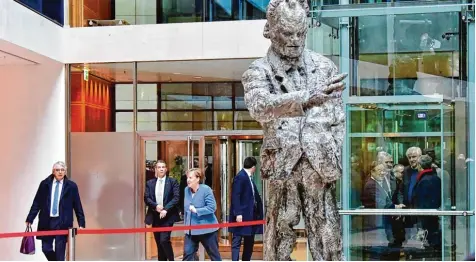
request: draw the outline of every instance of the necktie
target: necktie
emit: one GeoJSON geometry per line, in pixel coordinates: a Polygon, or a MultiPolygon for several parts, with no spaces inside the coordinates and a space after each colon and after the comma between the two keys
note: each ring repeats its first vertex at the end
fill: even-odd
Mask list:
{"type": "Polygon", "coordinates": [[[252,190],[252,191],[254,197],[255,192],[254,191],[254,187],[251,176],[249,176],[249,178],[252,190]]]}
{"type": "Polygon", "coordinates": [[[55,217],[58,213],[58,206],[59,190],[59,181],[56,181],[56,183],[55,187],[53,203],[52,213],[55,217]]]}
{"type": "Polygon", "coordinates": [[[163,179],[159,179],[159,187],[157,199],[157,202],[159,205],[163,205],[163,189],[162,184],[163,186],[163,179]]]}

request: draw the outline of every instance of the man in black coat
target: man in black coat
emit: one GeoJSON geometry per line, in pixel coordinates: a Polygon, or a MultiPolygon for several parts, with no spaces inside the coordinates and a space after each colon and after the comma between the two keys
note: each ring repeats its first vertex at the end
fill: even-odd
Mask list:
{"type": "MultiPolygon", "coordinates": [[[[66,166],[64,162],[58,161],[53,166],[52,174],[45,179],[40,184],[34,199],[29,213],[26,220],[26,225],[30,227],[39,212],[38,231],[55,230],[65,230],[73,227],[73,209],[74,211],[80,228],[85,228],[85,218],[77,185],[66,177],[66,166]]],[[[42,240],[42,250],[48,261],[64,261],[66,248],[67,238],[66,234],[58,236],[40,236],[36,238],[42,240]]]]}
{"type": "MultiPolygon", "coordinates": [[[[173,226],[175,222],[179,220],[179,207],[178,207],[180,195],[179,188],[179,183],[173,178],[166,176],[167,170],[165,161],[158,160],[155,167],[156,178],[147,181],[144,198],[145,203],[148,207],[145,220],[145,224],[155,227],[168,227],[173,226]]],[[[154,235],[158,251],[158,261],[174,261],[174,254],[170,239],[171,233],[170,231],[168,232],[155,232],[154,235]]]]}
{"type": "MultiPolygon", "coordinates": [[[[232,190],[230,217],[231,222],[238,222],[258,220],[263,220],[263,204],[257,188],[252,179],[252,177],[256,169],[257,161],[254,157],[247,157],[244,161],[243,168],[235,177],[233,181],[232,190]]],[[[255,234],[263,234],[263,226],[260,225],[253,226],[233,227],[228,230],[233,233],[232,244],[232,261],[238,261],[242,239],[244,240],[244,244],[242,256],[242,261],[250,261],[252,256],[255,234]]]]}
{"type": "MultiPolygon", "coordinates": [[[[412,193],[412,200],[413,208],[418,209],[438,209],[441,205],[441,180],[432,166],[433,161],[431,157],[427,155],[422,155],[419,160],[420,169],[415,186],[412,193]]],[[[419,216],[417,219],[417,226],[418,230],[425,232],[427,243],[425,243],[425,258],[438,260],[441,259],[441,242],[442,244],[441,236],[440,225],[438,216],[419,216]]]]}

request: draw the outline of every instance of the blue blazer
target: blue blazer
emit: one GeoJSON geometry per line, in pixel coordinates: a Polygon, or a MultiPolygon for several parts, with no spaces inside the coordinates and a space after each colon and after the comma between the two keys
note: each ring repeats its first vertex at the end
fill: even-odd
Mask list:
{"type": "MultiPolygon", "coordinates": [[[[64,177],[63,186],[59,202],[59,207],[60,229],[67,229],[73,227],[73,211],[74,209],[79,226],[85,228],[85,218],[81,202],[77,185],[66,177],[64,177]]],[[[40,184],[27,217],[26,222],[33,223],[33,222],[37,215],[39,216],[38,231],[43,231],[51,229],[50,228],[51,195],[54,177],[53,174],[42,181],[40,184]]],[[[43,239],[44,237],[40,236],[36,239],[43,239]]]]}
{"type": "MultiPolygon", "coordinates": [[[[215,215],[216,207],[216,201],[214,197],[213,193],[210,187],[204,184],[200,184],[198,189],[193,198],[192,197],[192,193],[190,187],[185,187],[184,209],[184,221],[185,225],[192,225],[214,224],[218,224],[218,221],[215,215]],[[193,205],[196,209],[198,213],[192,213],[189,209],[190,205],[193,205]]],[[[218,230],[218,228],[213,228],[209,229],[186,230],[185,233],[191,235],[201,235],[214,232],[218,230]]]]}
{"type": "MultiPolygon", "coordinates": [[[[233,181],[231,201],[230,222],[236,222],[236,216],[242,215],[244,221],[263,220],[263,203],[256,186],[253,182],[254,191],[255,193],[253,199],[253,191],[249,176],[243,168],[235,177],[233,181]]],[[[257,225],[255,226],[233,227],[228,230],[237,235],[246,236],[263,233],[263,225],[257,225]]]]}
{"type": "Polygon", "coordinates": [[[158,178],[151,179],[147,181],[144,196],[144,201],[148,208],[145,219],[145,224],[152,225],[155,220],[157,224],[172,225],[179,220],[179,210],[178,205],[180,197],[179,185],[177,181],[173,178],[166,176],[165,180],[163,202],[164,209],[167,211],[167,215],[164,218],[160,219],[160,214],[156,211],[157,203],[155,192],[157,182],[158,178]]]}

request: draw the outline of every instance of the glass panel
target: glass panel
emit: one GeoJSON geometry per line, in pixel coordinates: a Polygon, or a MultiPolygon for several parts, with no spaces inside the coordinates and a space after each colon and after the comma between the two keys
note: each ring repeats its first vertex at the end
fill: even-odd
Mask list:
{"type": "Polygon", "coordinates": [[[203,130],[213,130],[213,122],[161,122],[161,130],[164,131],[191,131],[198,130],[196,131],[203,130]]]}
{"type": "Polygon", "coordinates": [[[235,112],[235,120],[234,118],[235,124],[235,129],[238,130],[261,130],[262,128],[260,124],[252,118],[251,117],[249,112],[247,111],[239,111],[235,112]]]}
{"type": "Polygon", "coordinates": [[[351,89],[351,95],[358,96],[388,96],[411,95],[438,95],[450,98],[462,95],[460,81],[453,81],[459,78],[460,43],[459,38],[459,13],[416,14],[406,15],[358,17],[357,21],[358,27],[358,37],[357,78],[356,87],[351,89]],[[387,37],[374,37],[378,34],[387,37]]]}
{"type": "Polygon", "coordinates": [[[192,1],[186,0],[161,0],[161,6],[159,16],[159,23],[176,23],[195,22],[199,22],[203,21],[203,0],[196,0],[192,1]]]}
{"type": "Polygon", "coordinates": [[[122,109],[129,110],[133,110],[133,85],[131,84],[115,84],[115,107],[120,110],[122,109]]]}
{"type": "Polygon", "coordinates": [[[174,121],[178,122],[189,121],[212,121],[212,116],[211,112],[162,112],[161,115],[161,120],[164,121],[174,121]]]}
{"type": "Polygon", "coordinates": [[[157,109],[157,100],[158,96],[157,91],[157,84],[138,84],[137,87],[137,104],[138,110],[145,109],[157,109]]]}
{"type": "Polygon", "coordinates": [[[344,247],[349,249],[351,255],[350,260],[386,260],[397,261],[401,260],[408,261],[423,261],[434,260],[439,261],[456,260],[460,261],[465,259],[473,249],[468,249],[467,245],[463,244],[454,249],[455,242],[448,237],[442,242],[442,234],[451,235],[456,235],[456,241],[460,243],[467,239],[467,232],[474,230],[468,227],[468,217],[418,216],[386,216],[378,215],[376,216],[351,216],[350,218],[353,222],[351,228],[351,239],[349,244],[344,247]],[[391,243],[396,239],[407,239],[401,244],[402,248],[397,247],[391,243]],[[415,221],[413,226],[406,227],[401,223],[408,223],[408,221],[415,221]],[[451,220],[455,220],[454,226],[448,226],[452,224],[447,222],[451,220]],[[454,250],[451,252],[443,253],[443,250],[454,250]]]}
{"type": "Polygon", "coordinates": [[[157,113],[155,112],[138,112],[137,117],[138,118],[137,127],[138,131],[156,131],[158,130],[157,113]]]}
{"type": "Polygon", "coordinates": [[[115,119],[116,127],[116,132],[130,132],[134,131],[133,118],[133,113],[131,112],[116,112],[116,121],[115,119]]]}

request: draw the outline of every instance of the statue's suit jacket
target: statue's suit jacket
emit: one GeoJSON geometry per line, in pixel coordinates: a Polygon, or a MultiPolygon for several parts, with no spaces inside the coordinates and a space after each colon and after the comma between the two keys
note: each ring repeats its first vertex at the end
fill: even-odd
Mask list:
{"type": "Polygon", "coordinates": [[[304,50],[301,62],[297,69],[302,78],[301,85],[297,86],[287,72],[292,67],[283,64],[278,55],[271,48],[265,57],[254,61],[243,75],[242,80],[245,93],[244,99],[252,117],[262,125],[264,137],[261,152],[261,173],[263,178],[278,179],[284,179],[289,176],[304,152],[314,169],[325,183],[333,182],[340,178],[342,173],[341,157],[345,128],[345,113],[343,107],[342,98],[333,98],[315,106],[308,108],[303,106],[308,102],[311,90],[325,87],[325,82],[338,73],[336,66],[330,59],[309,50],[304,50]]]}

